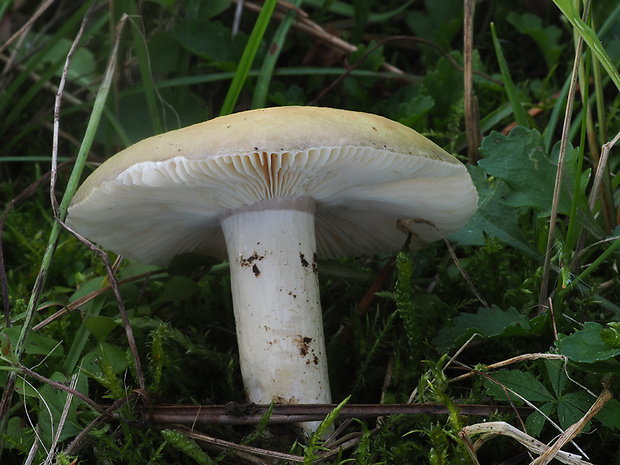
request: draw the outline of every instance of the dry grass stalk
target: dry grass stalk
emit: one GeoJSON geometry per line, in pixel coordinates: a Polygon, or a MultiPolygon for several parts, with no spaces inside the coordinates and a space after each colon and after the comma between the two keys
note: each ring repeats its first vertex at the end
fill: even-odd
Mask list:
{"type": "Polygon", "coordinates": [[[473,24],[475,8],[475,0],[466,0],[464,3],[464,89],[465,121],[468,144],[468,157],[471,164],[477,164],[480,157],[479,150],[481,143],[480,122],[477,98],[474,93],[473,86],[472,61],[473,55],[473,24]]]}
{"type": "MultiPolygon", "coordinates": [[[[459,434],[459,435],[464,442],[470,455],[475,464],[479,464],[477,459],[476,452],[482,445],[486,441],[500,435],[510,437],[516,440],[524,446],[531,452],[538,455],[544,454],[551,449],[549,446],[521,431],[506,422],[491,422],[487,423],[480,423],[464,427],[459,434]],[[477,434],[482,434],[482,437],[472,444],[470,437],[477,434]]],[[[588,462],[582,460],[580,456],[563,451],[557,451],[554,458],[563,463],[570,465],[593,465],[588,462]]]]}

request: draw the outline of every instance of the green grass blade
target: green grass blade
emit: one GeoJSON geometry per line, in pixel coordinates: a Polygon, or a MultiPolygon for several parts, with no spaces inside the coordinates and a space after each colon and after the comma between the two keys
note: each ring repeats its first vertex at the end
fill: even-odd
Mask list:
{"type": "MultiPolygon", "coordinates": [[[[132,37],[135,48],[144,90],[144,94],[146,99],[153,130],[153,134],[160,134],[162,131],[162,124],[157,105],[157,90],[153,82],[150,63],[150,59],[145,41],[144,32],[139,21],[132,20],[132,37]]],[[[133,1],[127,3],[133,5],[132,9],[136,9],[133,1]]]]}
{"type": "MultiPolygon", "coordinates": [[[[577,161],[577,166],[576,170],[577,174],[573,188],[573,196],[571,204],[571,209],[569,219],[569,223],[566,236],[566,247],[569,252],[573,251],[576,244],[576,234],[575,230],[577,222],[577,208],[580,201],[581,185],[581,175],[583,168],[584,154],[586,145],[587,127],[587,112],[584,111],[581,120],[581,134],[579,148],[579,155],[577,161]]],[[[580,81],[587,84],[590,74],[590,69],[589,52],[587,55],[585,72],[580,64],[580,81]]],[[[581,89],[582,101],[587,107],[589,98],[589,86],[582,84],[581,89]]]]}
{"type": "Polygon", "coordinates": [[[553,0],[576,31],[592,51],[608,74],[618,89],[620,90],[620,74],[595,33],[580,17],[571,0],[553,0]]]}
{"type": "MultiPolygon", "coordinates": [[[[270,45],[269,50],[264,60],[257,82],[254,94],[252,108],[261,108],[265,107],[269,87],[275,66],[283,46],[289,30],[295,17],[295,11],[291,8],[285,16],[275,34],[270,45]]],[[[302,0],[290,0],[292,6],[299,7],[302,0]]]]}
{"type": "Polygon", "coordinates": [[[227,115],[233,112],[236,103],[246,79],[251,66],[278,0],[267,0],[261,10],[243,53],[220,112],[220,116],[227,115]]]}
{"type": "Polygon", "coordinates": [[[521,104],[509,70],[509,68],[501,49],[496,33],[494,23],[491,23],[491,29],[493,41],[505,88],[508,97],[511,104],[516,121],[518,125],[528,128],[530,127],[527,113],[521,104]]]}
{"type": "Polygon", "coordinates": [[[554,142],[555,128],[556,128],[560,118],[564,111],[570,85],[570,77],[566,79],[554,106],[546,129],[544,133],[544,141],[545,153],[549,154],[554,142]]]}

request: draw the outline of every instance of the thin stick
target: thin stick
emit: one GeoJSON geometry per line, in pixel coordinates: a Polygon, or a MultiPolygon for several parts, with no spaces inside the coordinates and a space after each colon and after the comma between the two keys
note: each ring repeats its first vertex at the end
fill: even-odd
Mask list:
{"type": "Polygon", "coordinates": [[[105,413],[105,409],[87,396],[77,390],[71,388],[62,383],[58,382],[52,380],[42,376],[35,372],[24,366],[20,366],[16,369],[21,372],[25,375],[29,376],[45,383],[53,387],[67,392],[73,395],[86,403],[92,407],[97,411],[101,413],[105,413]]]}
{"type": "Polygon", "coordinates": [[[121,406],[137,398],[140,394],[133,392],[128,396],[118,400],[111,405],[100,415],[80,431],[80,432],[67,447],[64,452],[67,455],[77,448],[83,439],[86,438],[92,429],[104,420],[109,420],[113,418],[113,413],[119,410],[121,406]]]}
{"type": "Polygon", "coordinates": [[[58,204],[55,193],[56,182],[57,180],[58,158],[59,135],[60,129],[60,110],[63,98],[64,89],[66,84],[68,72],[72,62],[73,56],[78,47],[84,32],[87,22],[87,18],[89,18],[95,6],[95,2],[93,2],[86,13],[74,40],[67,54],[61,77],[55,99],[53,123],[52,158],[51,165],[50,188],[50,198],[51,204],[55,217],[59,217],[58,204]]]}
{"type": "MultiPolygon", "coordinates": [[[[542,359],[549,359],[553,360],[556,359],[563,360],[566,364],[567,360],[566,356],[558,354],[538,353],[531,353],[517,356],[492,364],[483,366],[485,371],[493,370],[507,366],[516,363],[520,363],[526,361],[542,359]]],[[[459,376],[450,380],[450,383],[454,383],[479,374],[479,372],[475,370],[459,376]]]]}
{"type": "Polygon", "coordinates": [[[135,365],[137,380],[141,390],[146,390],[146,387],[139,354],[133,332],[119,288],[119,282],[115,275],[115,271],[106,252],[101,249],[69,227],[62,221],[58,220],[66,230],[73,235],[95,253],[100,256],[106,268],[108,278],[115,297],[121,318],[123,322],[129,346],[133,356],[135,365]]]}
{"type": "MultiPolygon", "coordinates": [[[[66,315],[84,305],[100,295],[112,289],[112,285],[108,284],[97,289],[79,298],[63,307],[33,327],[33,331],[37,331],[54,321],[66,315]]],[[[126,278],[117,283],[121,285],[131,282],[150,277],[154,274],[152,271],[144,273],[126,278]]],[[[42,306],[39,310],[46,307],[42,306]]]]}
{"type": "Polygon", "coordinates": [[[231,34],[233,37],[238,33],[240,25],[244,4],[244,0],[238,0],[236,5],[234,18],[231,30],[231,34]]]}
{"type": "MultiPolygon", "coordinates": [[[[432,47],[439,51],[454,67],[460,71],[464,71],[464,69],[456,62],[452,56],[437,45],[429,40],[413,36],[398,35],[386,38],[379,41],[367,50],[354,64],[347,67],[345,71],[328,86],[322,90],[320,94],[307,104],[311,105],[316,104],[318,101],[360,65],[361,65],[366,58],[379,47],[380,47],[387,43],[394,41],[410,41],[424,44],[432,47]]],[[[473,69],[472,73],[480,75],[493,82],[503,85],[504,84],[486,75],[473,69]]],[[[399,73],[405,75],[401,70],[399,73]]]]}

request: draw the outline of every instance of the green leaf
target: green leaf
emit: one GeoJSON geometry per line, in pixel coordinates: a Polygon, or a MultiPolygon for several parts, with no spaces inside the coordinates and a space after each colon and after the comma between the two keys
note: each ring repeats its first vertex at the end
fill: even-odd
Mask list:
{"type": "Polygon", "coordinates": [[[125,394],[124,386],[125,382],[120,379],[118,375],[127,369],[129,365],[127,354],[117,346],[105,343],[100,343],[96,349],[85,356],[82,362],[82,369],[88,376],[93,378],[109,390],[113,398],[117,399],[122,398],[125,394]]]}
{"type": "MultiPolygon", "coordinates": [[[[86,326],[86,322],[84,319],[79,329],[75,332],[67,355],[64,361],[62,371],[65,373],[72,373],[78,361],[82,357],[82,353],[90,335],[86,326]]],[[[70,301],[74,301],[87,294],[98,289],[103,285],[104,277],[97,277],[85,283],[71,296],[70,301]]],[[[96,297],[92,300],[81,306],[81,310],[86,313],[86,318],[98,316],[101,311],[106,300],[105,296],[101,295],[96,297]]]]}
{"type": "MultiPolygon", "coordinates": [[[[592,404],[594,400],[591,395],[584,391],[579,391],[575,392],[569,393],[558,397],[557,413],[560,426],[564,429],[566,429],[581,419],[592,404]]],[[[589,425],[585,425],[584,430],[585,431],[589,430],[589,425]]]]}
{"type": "Polygon", "coordinates": [[[568,378],[565,372],[565,364],[563,360],[555,360],[545,359],[544,364],[547,371],[548,376],[555,394],[558,398],[562,393],[568,381],[568,378]]]}
{"type": "Polygon", "coordinates": [[[387,98],[383,103],[383,112],[390,115],[391,119],[395,120],[407,126],[415,129],[419,132],[426,132],[428,125],[426,115],[432,110],[435,105],[434,99],[430,96],[421,93],[422,87],[416,84],[411,84],[401,87],[387,98]]]}
{"type": "MultiPolygon", "coordinates": [[[[95,56],[87,47],[79,47],[74,52],[67,75],[68,81],[74,81],[81,85],[87,85],[92,84],[93,75],[97,72],[95,62],[95,56]]],[[[35,65],[39,72],[51,66],[55,67],[54,74],[58,77],[62,75],[66,57],[74,41],[64,37],[54,43],[51,49],[45,53],[44,57],[35,57],[27,59],[26,63],[35,65]]],[[[32,48],[40,47],[57,38],[44,34],[40,34],[31,33],[26,36],[30,46],[18,48],[16,56],[21,60],[28,58],[25,53],[31,53],[32,48]]]]}
{"type": "Polygon", "coordinates": [[[233,112],[236,103],[249,72],[271,18],[277,2],[276,0],[266,0],[260,11],[259,15],[254,26],[240,59],[238,63],[237,68],[224,101],[220,112],[220,116],[228,115],[233,112]]]}
{"type": "Polygon", "coordinates": [[[406,24],[411,28],[415,36],[428,39],[446,50],[451,49],[451,42],[459,33],[462,29],[463,6],[463,2],[459,0],[425,0],[425,8],[422,10],[418,9],[412,10],[407,16],[405,20],[406,24]]]}
{"type": "Polygon", "coordinates": [[[527,113],[522,104],[510,73],[510,69],[501,49],[500,43],[496,35],[494,23],[490,23],[493,41],[493,42],[505,87],[506,93],[509,99],[517,124],[521,126],[529,128],[529,121],[527,113]]]}
{"type": "Polygon", "coordinates": [[[608,327],[601,330],[601,337],[604,342],[608,345],[613,348],[620,348],[620,322],[608,322],[608,327]]]}
{"type": "Polygon", "coordinates": [[[3,444],[6,449],[17,449],[25,456],[31,448],[33,443],[36,439],[36,436],[32,428],[26,428],[22,418],[18,416],[13,416],[8,421],[6,429],[3,433],[3,444]]]}
{"type": "MultiPolygon", "coordinates": [[[[550,210],[552,204],[554,188],[554,180],[556,176],[558,151],[556,149],[550,159],[545,153],[543,137],[535,130],[531,130],[521,127],[516,127],[509,135],[505,136],[497,132],[493,132],[483,140],[480,151],[484,158],[478,164],[490,175],[501,179],[510,187],[513,192],[505,196],[505,204],[518,207],[524,206],[533,208],[539,211],[550,210]]],[[[570,146],[566,153],[565,165],[568,179],[563,182],[559,205],[559,212],[564,214],[570,213],[571,205],[571,197],[566,187],[574,185],[574,170],[569,169],[575,162],[579,152],[570,146]]]]}
{"type": "Polygon", "coordinates": [[[528,12],[519,15],[512,10],[507,17],[507,21],[515,27],[520,33],[528,35],[536,44],[543,55],[548,69],[551,70],[557,63],[561,55],[565,45],[560,42],[562,34],[562,30],[558,27],[554,25],[544,26],[542,19],[538,16],[528,12]]]}
{"type": "MultiPolygon", "coordinates": [[[[50,440],[53,436],[57,427],[66,403],[68,392],[55,388],[45,384],[39,389],[40,399],[39,415],[38,416],[40,431],[40,436],[45,442],[48,447],[50,444],[50,440]]],[[[61,441],[79,434],[83,429],[78,420],[78,406],[83,406],[84,402],[74,396],[68,410],[65,424],[60,437],[61,441]]],[[[83,394],[88,395],[88,378],[80,373],[75,389],[83,394]]],[[[69,386],[71,380],[61,373],[55,371],[50,378],[55,381],[62,383],[69,386]]]]}
{"type": "MultiPolygon", "coordinates": [[[[59,356],[64,354],[63,346],[56,339],[39,334],[32,331],[24,350],[26,354],[39,355],[47,356],[48,355],[59,356]]],[[[10,342],[10,347],[14,348],[16,345],[23,326],[11,326],[13,327],[4,328],[1,333],[7,336],[10,342]]]]}
{"type": "Polygon", "coordinates": [[[200,19],[181,21],[174,29],[174,36],[183,46],[194,54],[227,70],[233,70],[235,65],[241,55],[245,38],[244,34],[239,34],[232,39],[229,28],[219,22],[200,19]]]}
{"type": "Polygon", "coordinates": [[[609,345],[603,340],[601,335],[603,327],[599,323],[593,322],[586,322],[583,329],[569,336],[560,339],[555,343],[561,354],[567,356],[571,361],[585,363],[594,363],[608,360],[620,355],[620,347],[613,347],[609,345]]]}
{"type": "Polygon", "coordinates": [[[164,288],[159,296],[152,304],[152,305],[156,306],[162,303],[169,302],[178,302],[187,300],[195,295],[199,292],[199,287],[191,278],[183,276],[172,276],[166,283],[164,288]]]}
{"type": "Polygon", "coordinates": [[[105,374],[104,369],[109,369],[111,373],[118,374],[127,369],[129,365],[128,358],[126,352],[117,346],[107,343],[100,343],[96,349],[84,356],[82,363],[82,368],[90,373],[101,376],[105,374]],[[104,361],[108,366],[103,368],[101,365],[104,361]]]}
{"type": "Polygon", "coordinates": [[[99,342],[104,341],[107,336],[118,326],[115,320],[111,318],[102,316],[93,316],[85,321],[86,328],[94,335],[99,342]]]}
{"type": "Polygon", "coordinates": [[[594,32],[580,17],[571,0],[554,0],[554,2],[562,12],[574,28],[577,33],[582,37],[584,41],[590,48],[603,67],[607,72],[618,89],[620,90],[620,74],[598,38],[594,32]]]}
{"type": "Polygon", "coordinates": [[[541,412],[535,411],[527,417],[525,425],[527,430],[528,434],[534,437],[538,437],[542,431],[543,428],[546,422],[546,417],[544,416],[550,417],[552,413],[555,406],[553,402],[548,402],[537,407],[541,412]]]}
{"type": "Polygon", "coordinates": [[[450,235],[449,239],[462,246],[475,245],[486,245],[486,236],[499,239],[503,243],[523,252],[533,258],[540,259],[540,252],[527,241],[519,225],[519,219],[522,213],[517,209],[509,206],[503,201],[512,192],[506,183],[498,179],[488,180],[482,168],[478,166],[467,165],[478,192],[479,198],[478,210],[466,226],[456,233],[450,235]]]}
{"type": "Polygon", "coordinates": [[[438,334],[433,340],[433,344],[437,345],[439,349],[444,351],[452,347],[461,345],[476,332],[485,337],[506,337],[525,336],[530,334],[530,327],[529,320],[512,307],[505,311],[495,305],[490,308],[480,308],[476,314],[462,313],[455,317],[452,326],[441,329],[438,334]]]}
{"type": "MultiPolygon", "coordinates": [[[[531,373],[518,370],[501,370],[492,374],[492,378],[496,380],[499,384],[488,379],[484,381],[488,394],[499,400],[507,400],[506,394],[502,387],[503,386],[516,393],[531,402],[556,402],[555,398],[540,381],[539,381],[531,373]]],[[[511,399],[514,401],[518,398],[511,394],[511,399]]]]}
{"type": "Polygon", "coordinates": [[[304,458],[304,464],[308,463],[309,464],[314,463],[315,455],[316,450],[321,448],[322,439],[324,435],[333,424],[337,418],[342,409],[350,399],[351,396],[348,396],[333,409],[318,426],[315,432],[312,433],[309,438],[307,447],[305,447],[304,458]]]}
{"type": "Polygon", "coordinates": [[[214,465],[219,463],[210,458],[208,454],[202,450],[200,446],[192,439],[175,430],[165,429],[161,431],[161,433],[167,443],[168,443],[178,450],[192,459],[197,463],[201,465],[214,465]]]}
{"type": "MultiPolygon", "coordinates": [[[[437,62],[434,68],[429,71],[423,79],[422,85],[425,90],[424,94],[429,95],[433,100],[435,104],[433,109],[433,113],[435,120],[429,124],[436,132],[447,126],[452,122],[461,119],[457,116],[462,109],[463,102],[464,88],[462,71],[455,67],[452,61],[442,55],[437,62]]],[[[451,58],[462,66],[463,61],[463,57],[460,52],[454,51],[450,53],[451,58]]]]}

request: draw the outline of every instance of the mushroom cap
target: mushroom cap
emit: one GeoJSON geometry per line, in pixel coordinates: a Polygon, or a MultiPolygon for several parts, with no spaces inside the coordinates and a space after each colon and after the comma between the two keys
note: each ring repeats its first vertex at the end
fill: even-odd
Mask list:
{"type": "Polygon", "coordinates": [[[406,237],[396,226],[397,220],[420,218],[436,226],[413,222],[409,227],[413,233],[412,247],[442,238],[437,229],[446,236],[464,226],[477,210],[477,193],[465,166],[438,146],[408,127],[376,115],[328,108],[306,107],[281,107],[247,111],[214,119],[143,140],[111,157],[90,175],[77,192],[68,211],[67,224],[84,236],[110,250],[148,264],[167,265],[177,254],[196,253],[226,258],[226,245],[220,225],[221,217],[233,210],[271,199],[266,208],[276,208],[278,199],[310,197],[316,206],[317,251],[322,258],[327,258],[391,252],[401,247],[406,237]]]}

